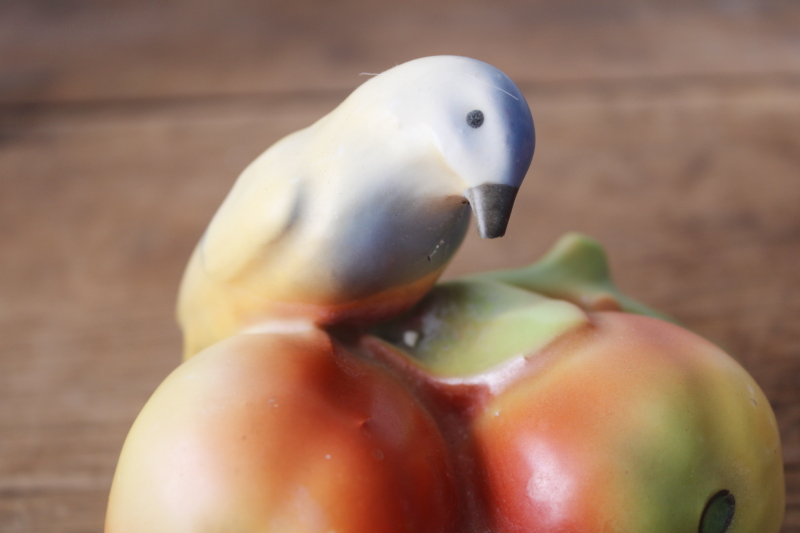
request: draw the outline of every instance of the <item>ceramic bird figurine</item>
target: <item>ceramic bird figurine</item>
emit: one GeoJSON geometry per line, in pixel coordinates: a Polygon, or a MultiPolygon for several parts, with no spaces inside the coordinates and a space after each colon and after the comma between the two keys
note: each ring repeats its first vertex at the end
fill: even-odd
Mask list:
{"type": "Polygon", "coordinates": [[[395,67],[366,81],[333,111],[309,127],[280,140],[245,169],[213,219],[194,252],[181,285],[177,314],[185,335],[185,358],[235,333],[250,328],[281,331],[342,322],[368,323],[391,316],[413,305],[430,289],[460,244],[468,227],[470,206],[483,238],[503,236],[516,194],[534,153],[535,135],[530,110],[518,88],[503,72],[481,61],[462,57],[441,56],[418,59],[395,67]]]}
{"type": "Polygon", "coordinates": [[[567,235],[541,262],[522,269],[485,274],[431,288],[464,237],[472,207],[482,237],[503,235],[515,196],[533,155],[534,133],[530,112],[517,87],[495,67],[464,57],[432,57],[400,65],[366,82],[335,110],[315,124],[278,142],[244,171],[194,251],[180,291],[179,314],[186,337],[185,360],[161,385],[141,411],[124,444],[110,493],[105,533],[454,533],[459,532],[778,533],[785,502],[780,440],[770,403],[744,369],[715,346],[620,293],[612,283],[600,244],[579,235],[567,235]]]}

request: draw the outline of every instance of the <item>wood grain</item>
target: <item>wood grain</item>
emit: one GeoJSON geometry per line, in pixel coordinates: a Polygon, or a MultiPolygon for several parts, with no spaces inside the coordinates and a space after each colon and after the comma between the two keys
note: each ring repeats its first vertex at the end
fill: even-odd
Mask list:
{"type": "Polygon", "coordinates": [[[777,414],[784,444],[788,497],[784,533],[800,532],[800,242],[800,8],[788,1],[644,2],[414,2],[386,5],[369,2],[174,2],[149,5],[136,2],[0,2],[0,532],[100,532],[108,489],[122,441],[135,415],[157,385],[178,362],[180,337],[172,316],[178,279],[196,240],[239,171],[272,142],[325,114],[362,80],[360,72],[376,72],[413,57],[443,53],[470,55],[494,63],[518,81],[530,103],[537,124],[538,150],[505,239],[484,243],[472,232],[447,276],[534,261],[562,232],[579,229],[606,244],[618,284],[629,294],[672,314],[737,357],[762,385],[777,414]]]}

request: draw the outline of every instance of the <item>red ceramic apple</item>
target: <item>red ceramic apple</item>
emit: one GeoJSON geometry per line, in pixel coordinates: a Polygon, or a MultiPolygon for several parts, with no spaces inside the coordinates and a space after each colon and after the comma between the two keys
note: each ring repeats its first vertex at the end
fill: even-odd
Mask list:
{"type": "Polygon", "coordinates": [[[188,532],[368,532],[381,533],[452,531],[458,509],[451,466],[444,440],[431,416],[392,375],[375,363],[355,357],[319,331],[288,335],[239,335],[215,345],[179,367],[156,391],[130,431],[114,480],[106,524],[107,533],[188,532]]]}
{"type": "Polygon", "coordinates": [[[769,402],[741,366],[707,340],[658,318],[598,308],[652,312],[622,297],[609,282],[603,255],[596,243],[575,235],[565,238],[546,259],[530,268],[439,285],[410,312],[367,332],[351,329],[241,334],[217,344],[184,363],[163,383],[140,415],[126,442],[112,489],[106,531],[192,533],[227,531],[374,533],[390,532],[693,533],[777,533],[783,516],[784,490],[779,436],[769,402]]]}

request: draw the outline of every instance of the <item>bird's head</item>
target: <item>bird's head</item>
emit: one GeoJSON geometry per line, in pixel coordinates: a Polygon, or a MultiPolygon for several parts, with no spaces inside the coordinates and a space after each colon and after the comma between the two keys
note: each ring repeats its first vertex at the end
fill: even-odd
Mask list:
{"type": "Polygon", "coordinates": [[[358,101],[376,103],[388,111],[397,122],[397,127],[408,135],[422,136],[431,141],[456,179],[453,193],[463,195],[470,203],[482,238],[492,238],[504,236],[515,197],[530,165],[535,148],[535,131],[530,109],[519,89],[502,71],[482,61],[458,56],[433,56],[410,61],[386,71],[365,83],[356,93],[358,101]]]}

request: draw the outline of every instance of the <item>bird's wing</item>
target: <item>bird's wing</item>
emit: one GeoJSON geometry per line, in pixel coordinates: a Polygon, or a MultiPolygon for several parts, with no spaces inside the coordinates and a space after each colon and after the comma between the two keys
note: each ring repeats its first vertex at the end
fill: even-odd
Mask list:
{"type": "Polygon", "coordinates": [[[286,232],[297,217],[300,198],[299,176],[295,177],[291,165],[283,164],[273,151],[269,150],[251,164],[241,175],[211,222],[199,245],[200,256],[204,269],[209,276],[221,281],[228,281],[244,273],[254,261],[262,262],[268,255],[270,246],[286,232]]]}

